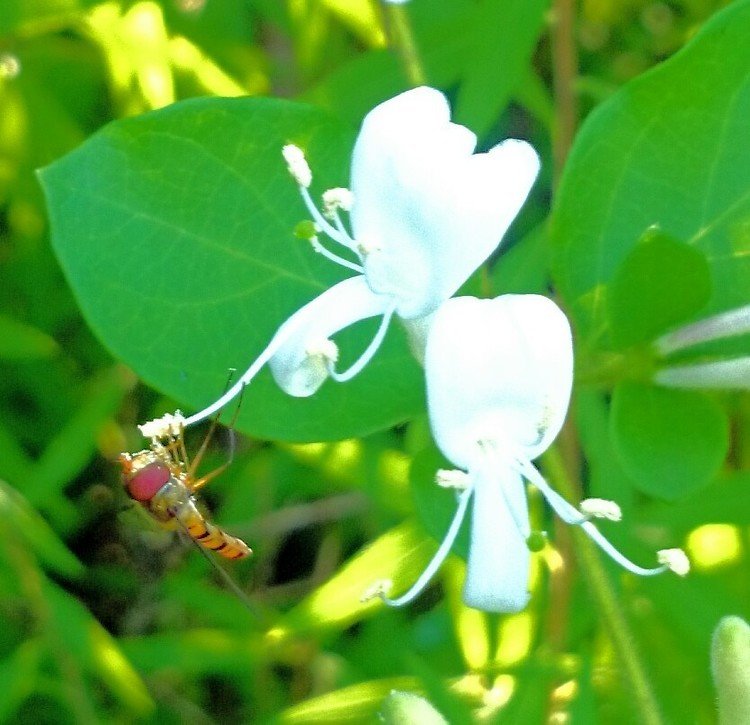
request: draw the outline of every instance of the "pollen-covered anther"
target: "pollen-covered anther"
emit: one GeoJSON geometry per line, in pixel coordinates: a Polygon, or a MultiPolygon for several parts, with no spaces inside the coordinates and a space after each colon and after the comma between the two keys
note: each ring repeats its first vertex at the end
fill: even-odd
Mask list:
{"type": "Polygon", "coordinates": [[[470,477],[466,472],[456,469],[440,469],[436,472],[435,481],[439,487],[458,490],[464,490],[470,487],[470,477]]]}
{"type": "Polygon", "coordinates": [[[179,410],[172,414],[168,413],[159,418],[154,419],[138,426],[141,433],[145,438],[155,439],[175,437],[179,436],[185,426],[185,418],[179,410]]]}
{"type": "Polygon", "coordinates": [[[288,170],[297,183],[304,188],[308,188],[312,180],[312,173],[303,151],[298,146],[291,144],[283,146],[282,154],[287,164],[288,170]]]}
{"type": "Polygon", "coordinates": [[[676,574],[683,577],[689,573],[690,567],[689,559],[683,550],[679,548],[661,550],[657,552],[657,558],[659,563],[665,566],[676,574]]]}
{"type": "Polygon", "coordinates": [[[588,498],[580,502],[580,511],[588,518],[599,518],[617,522],[622,521],[622,512],[618,504],[613,501],[597,498],[588,498]]]}
{"type": "Polygon", "coordinates": [[[317,357],[331,363],[335,363],[338,361],[339,353],[337,345],[330,339],[321,339],[308,345],[306,349],[306,354],[310,357],[317,357]]]}
{"type": "Polygon", "coordinates": [[[376,598],[382,598],[388,595],[393,585],[392,580],[384,578],[385,579],[378,579],[364,591],[360,598],[360,603],[366,603],[376,598]]]}
{"type": "Polygon", "coordinates": [[[333,219],[339,209],[349,212],[353,206],[354,200],[353,192],[346,188],[333,188],[324,192],[322,196],[323,207],[322,212],[328,219],[333,219]]]}

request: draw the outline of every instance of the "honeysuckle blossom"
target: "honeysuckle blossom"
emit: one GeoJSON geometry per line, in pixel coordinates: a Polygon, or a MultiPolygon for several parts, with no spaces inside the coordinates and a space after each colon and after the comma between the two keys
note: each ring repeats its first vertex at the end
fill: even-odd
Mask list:
{"type": "Polygon", "coordinates": [[[315,225],[310,239],[316,252],[358,274],[333,286],[284,321],[267,347],[230,390],[207,408],[185,419],[186,426],[207,418],[235,397],[267,363],[278,385],[289,394],[302,397],[312,395],[328,377],[344,382],[358,373],[378,350],[394,313],[412,328],[418,341],[425,326],[419,323],[450,297],[496,248],[526,198],[539,170],[538,156],[527,142],[510,139],[483,153],[475,153],[477,139],[469,129],[451,122],[448,101],[438,90],[420,86],[381,104],[366,115],[354,148],[351,166],[351,189],[331,189],[324,193],[321,212],[308,191],[314,176],[301,149],[289,144],[282,153],[315,225]],[[372,342],[348,371],[336,370],[338,351],[331,338],[336,332],[361,320],[378,316],[383,320],[372,342]],[[338,250],[328,249],[317,236],[324,233],[338,250]],[[340,213],[349,213],[350,234],[340,213]]]}
{"type": "Polygon", "coordinates": [[[524,479],[537,487],[557,514],[568,524],[578,525],[613,559],[632,573],[653,576],[669,569],[681,574],[687,573],[687,559],[680,550],[664,550],[658,554],[659,567],[641,568],[625,557],[602,535],[590,520],[593,516],[619,521],[621,514],[616,503],[590,498],[578,510],[553,490],[531,462],[551,445],[566,418],[573,377],[572,331],[564,314],[550,299],[536,295],[505,295],[489,301],[466,297],[450,299],[435,313],[427,340],[425,358],[428,403],[432,432],[440,450],[460,470],[440,473],[438,483],[456,489],[458,506],[449,530],[433,560],[411,589],[396,599],[387,596],[387,584],[378,583],[368,594],[381,596],[388,605],[403,605],[419,594],[447,555],[471,503],[472,515],[464,599],[468,606],[495,612],[520,611],[528,601],[527,585],[530,556],[527,540],[531,534],[524,479]]]}

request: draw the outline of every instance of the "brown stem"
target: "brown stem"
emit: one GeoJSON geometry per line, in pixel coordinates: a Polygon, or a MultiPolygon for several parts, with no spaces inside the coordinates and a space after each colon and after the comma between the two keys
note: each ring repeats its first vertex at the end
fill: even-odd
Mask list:
{"type": "Polygon", "coordinates": [[[558,182],[574,137],[578,121],[578,101],[575,88],[578,71],[578,62],[575,38],[575,25],[576,11],[575,0],[554,0],[553,6],[554,20],[552,28],[552,63],[555,103],[555,119],[553,139],[553,155],[555,187],[558,182]]]}

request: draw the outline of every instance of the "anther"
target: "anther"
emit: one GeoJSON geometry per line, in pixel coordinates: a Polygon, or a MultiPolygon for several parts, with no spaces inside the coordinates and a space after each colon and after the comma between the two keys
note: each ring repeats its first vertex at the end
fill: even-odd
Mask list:
{"type": "Polygon", "coordinates": [[[287,163],[288,170],[297,183],[304,188],[308,188],[312,180],[312,172],[307,162],[303,151],[297,145],[289,144],[283,147],[282,152],[283,156],[287,163]]]}
{"type": "Polygon", "coordinates": [[[180,435],[185,426],[185,419],[179,410],[172,414],[168,413],[159,418],[154,419],[138,426],[141,433],[144,437],[152,439],[176,437],[180,435]]]}
{"type": "Polygon", "coordinates": [[[689,573],[690,567],[689,559],[683,550],[678,548],[659,550],[657,553],[657,559],[659,563],[665,566],[676,574],[683,577],[689,573]]]}
{"type": "Polygon", "coordinates": [[[621,521],[622,517],[622,513],[618,504],[613,501],[597,498],[588,498],[580,502],[580,510],[587,519],[594,518],[599,518],[617,522],[621,521]]]}
{"type": "Polygon", "coordinates": [[[333,219],[339,209],[349,212],[353,205],[354,197],[351,191],[346,188],[333,188],[324,192],[322,196],[323,207],[322,212],[328,219],[333,219]]]}
{"type": "Polygon", "coordinates": [[[435,481],[439,487],[458,490],[466,490],[470,485],[470,477],[466,472],[455,469],[451,470],[445,469],[440,469],[436,472],[435,481]]]}

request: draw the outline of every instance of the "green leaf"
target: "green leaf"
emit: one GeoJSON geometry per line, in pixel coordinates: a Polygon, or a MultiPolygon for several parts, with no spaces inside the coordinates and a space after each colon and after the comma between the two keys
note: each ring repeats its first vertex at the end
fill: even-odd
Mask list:
{"type": "Polygon", "coordinates": [[[383,604],[378,599],[361,602],[362,595],[377,581],[387,579],[393,580],[392,595],[396,596],[408,588],[425,568],[437,545],[423,535],[415,522],[408,521],[385,533],[351,559],[327,582],[285,615],[270,634],[275,639],[282,640],[289,636],[312,630],[323,630],[331,628],[345,628],[383,604]]]}
{"type": "Polygon", "coordinates": [[[549,242],[546,225],[538,225],[509,249],[502,252],[491,270],[492,290],[493,295],[508,294],[546,293],[548,289],[548,270],[549,242]]]}
{"type": "Polygon", "coordinates": [[[427,699],[413,693],[393,689],[383,702],[379,712],[379,720],[386,725],[447,725],[447,721],[427,699]]]}
{"type": "Polygon", "coordinates": [[[699,392],[668,389],[634,383],[621,383],[614,390],[610,423],[613,443],[624,469],[633,479],[639,489],[649,494],[667,499],[674,499],[688,494],[706,484],[720,467],[727,453],[729,441],[727,417],[715,401],[699,392]]]}
{"type": "Polygon", "coordinates": [[[408,690],[412,691],[418,687],[418,681],[411,677],[395,677],[389,679],[360,683],[304,701],[285,710],[279,717],[278,722],[284,725],[295,725],[299,723],[353,724],[376,722],[376,715],[383,700],[394,690],[408,690]]]}
{"type": "Polygon", "coordinates": [[[0,700],[0,721],[9,723],[23,702],[34,692],[40,661],[41,647],[39,638],[31,638],[26,640],[21,644],[6,658],[0,660],[0,679],[3,683],[3,696],[0,700]]]}
{"type": "Polygon", "coordinates": [[[180,672],[185,675],[200,676],[209,676],[218,673],[229,675],[243,674],[258,666],[258,658],[259,644],[249,642],[247,638],[239,638],[236,633],[217,629],[204,628],[181,632],[164,632],[146,636],[126,638],[118,641],[124,655],[142,674],[153,674],[172,670],[176,662],[180,662],[180,672]]]}
{"type": "Polygon", "coordinates": [[[73,19],[85,8],[93,4],[96,0],[4,0],[0,5],[0,36],[6,35],[21,31],[39,31],[73,19]]]}
{"type": "Polygon", "coordinates": [[[47,446],[40,457],[29,478],[22,483],[24,493],[35,506],[50,509],[54,508],[53,502],[61,494],[63,489],[81,470],[90,460],[96,448],[97,437],[104,423],[115,415],[126,392],[133,384],[132,375],[119,365],[101,372],[89,384],[86,397],[82,404],[47,446]]]}
{"type": "Polygon", "coordinates": [[[525,76],[528,63],[542,27],[544,15],[549,4],[548,0],[483,0],[474,15],[474,22],[469,32],[468,50],[463,79],[457,96],[456,117],[459,122],[467,125],[481,136],[487,133],[525,76]]]}
{"type": "Polygon", "coordinates": [[[555,253],[553,265],[554,278],[574,318],[580,338],[590,343],[606,332],[606,307],[604,289],[645,230],[654,225],[704,253],[710,265],[714,287],[707,313],[747,303],[750,280],[750,141],[746,122],[750,112],[750,43],[750,2],[742,0],[717,13],[679,53],[626,85],[591,114],[580,131],[567,163],[554,208],[551,234],[555,253]]]}
{"type": "Polygon", "coordinates": [[[692,529],[706,523],[731,523],[746,526],[750,525],[750,472],[736,472],[719,476],[708,486],[696,492],[684,500],[680,501],[679,506],[659,502],[655,502],[640,514],[638,519],[646,525],[653,526],[663,525],[667,520],[671,529],[681,535],[685,535],[692,529]]]}
{"type": "MultiPolygon", "coordinates": [[[[339,65],[318,84],[304,93],[303,99],[327,109],[354,125],[360,123],[364,115],[377,104],[406,90],[408,86],[401,63],[396,55],[388,49],[366,51],[339,65]]],[[[453,0],[447,3],[412,4],[408,10],[417,45],[431,85],[442,88],[451,87],[458,82],[461,67],[470,48],[468,42],[475,12],[474,2],[464,0],[453,0]]]]}
{"type": "Polygon", "coordinates": [[[105,684],[111,694],[134,715],[145,716],[154,710],[155,704],[142,679],[123,654],[116,641],[99,623],[81,603],[53,582],[45,580],[43,589],[44,597],[49,604],[55,635],[52,645],[61,649],[61,657],[74,657],[76,662],[81,662],[105,684]]]}
{"type": "MultiPolygon", "coordinates": [[[[52,221],[53,244],[90,326],[115,355],[129,364],[144,380],[191,408],[201,407],[218,398],[230,367],[244,371],[264,348],[277,328],[289,315],[346,275],[293,236],[295,225],[308,216],[281,157],[281,146],[292,141],[305,148],[316,177],[313,193],[344,184],[351,137],[319,110],[289,101],[244,98],[190,100],[150,114],[112,123],[74,152],[41,172],[52,221]]],[[[369,432],[402,421],[421,405],[420,369],[411,359],[403,333],[395,325],[377,356],[362,374],[345,386],[330,382],[310,399],[293,399],[281,393],[266,370],[247,389],[237,427],[260,437],[294,440],[336,439],[369,432]]],[[[375,334],[373,324],[363,324],[341,335],[342,354],[354,358],[375,334]]]]}
{"type": "Polygon", "coordinates": [[[60,575],[72,578],[80,578],[84,573],[84,567],[78,559],[67,547],[45,520],[28,502],[21,494],[4,482],[0,480],[0,524],[6,533],[23,541],[40,559],[44,564],[60,575]]]}
{"type": "Polygon", "coordinates": [[[45,333],[30,325],[21,322],[7,315],[0,314],[0,359],[15,361],[51,357],[58,349],[56,342],[45,333]]]}
{"type": "Polygon", "coordinates": [[[614,346],[622,348],[652,340],[660,333],[697,313],[709,300],[711,293],[710,269],[703,251],[687,245],[657,229],[650,229],[642,237],[617,270],[607,294],[608,309],[614,346]]]}

